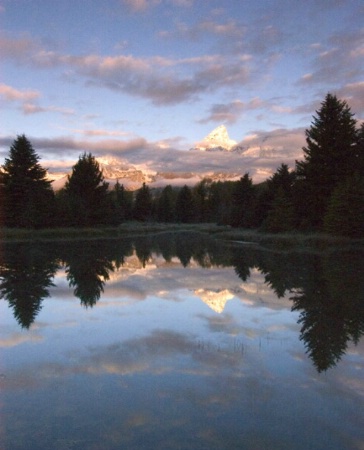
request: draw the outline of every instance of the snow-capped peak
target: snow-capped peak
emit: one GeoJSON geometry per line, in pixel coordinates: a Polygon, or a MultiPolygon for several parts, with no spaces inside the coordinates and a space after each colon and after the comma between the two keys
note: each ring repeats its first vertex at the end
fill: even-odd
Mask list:
{"type": "Polygon", "coordinates": [[[227,131],[225,125],[221,125],[216,128],[210,133],[200,142],[196,144],[195,149],[202,151],[221,150],[229,151],[233,149],[238,143],[230,138],[227,131]]]}

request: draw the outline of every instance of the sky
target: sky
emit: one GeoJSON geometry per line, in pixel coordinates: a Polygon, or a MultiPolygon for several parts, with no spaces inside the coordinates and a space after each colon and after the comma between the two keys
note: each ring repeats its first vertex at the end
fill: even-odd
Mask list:
{"type": "Polygon", "coordinates": [[[330,92],[347,101],[359,124],[364,118],[364,2],[360,0],[219,0],[0,0],[0,165],[8,155],[10,146],[17,135],[24,134],[30,139],[42,165],[52,171],[67,171],[85,150],[97,157],[113,156],[128,164],[156,171],[212,170],[249,172],[255,181],[262,181],[284,161],[292,168],[296,159],[302,159],[305,132],[326,94],[330,92]],[[248,149],[245,155],[196,153],[187,151],[222,123],[226,126],[230,137],[248,149]]]}

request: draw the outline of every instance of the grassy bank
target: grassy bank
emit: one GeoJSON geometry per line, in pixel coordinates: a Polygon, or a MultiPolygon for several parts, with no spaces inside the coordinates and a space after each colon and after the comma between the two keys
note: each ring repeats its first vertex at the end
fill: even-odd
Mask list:
{"type": "Polygon", "coordinates": [[[41,229],[37,230],[31,229],[5,228],[0,228],[0,241],[30,241],[34,240],[41,241],[52,240],[107,239],[115,239],[138,235],[153,234],[165,232],[195,232],[213,234],[223,231],[227,227],[220,227],[213,224],[173,224],[151,223],[129,222],[116,227],[65,228],[61,228],[41,229]]]}
{"type": "Polygon", "coordinates": [[[268,248],[296,250],[300,249],[305,250],[311,249],[316,250],[322,250],[332,247],[339,247],[364,246],[364,239],[354,240],[349,238],[332,236],[321,233],[299,233],[295,232],[276,234],[269,234],[253,230],[234,228],[212,224],[172,224],[129,222],[116,227],[70,228],[57,228],[36,230],[28,229],[0,228],[0,241],[45,241],[97,239],[116,239],[139,235],[156,234],[170,232],[176,233],[185,232],[192,232],[208,234],[222,240],[231,242],[237,245],[253,244],[268,248]]]}

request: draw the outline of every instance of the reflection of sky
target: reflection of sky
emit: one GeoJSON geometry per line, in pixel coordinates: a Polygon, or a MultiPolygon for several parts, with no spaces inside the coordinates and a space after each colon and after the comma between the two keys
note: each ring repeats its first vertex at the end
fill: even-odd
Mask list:
{"type": "Polygon", "coordinates": [[[303,344],[299,340],[298,314],[290,312],[290,300],[277,298],[263,282],[264,277],[255,270],[245,285],[231,269],[164,267],[155,266],[143,270],[123,270],[122,276],[114,275],[94,308],[83,308],[68,287],[63,272],[56,277],[52,297],[43,301],[43,307],[29,331],[20,329],[5,301],[0,302],[1,392],[3,426],[12,440],[22,449],[22,439],[31,443],[36,436],[42,448],[60,448],[73,440],[82,448],[96,448],[102,441],[106,448],[119,448],[115,443],[122,443],[123,448],[180,448],[181,442],[188,448],[323,448],[362,448],[364,437],[360,421],[363,416],[364,386],[362,375],[364,367],[364,343],[352,348],[334,370],[319,376],[304,352],[303,344]],[[199,289],[227,289],[234,293],[221,314],[208,307],[194,292],[199,289]]]}

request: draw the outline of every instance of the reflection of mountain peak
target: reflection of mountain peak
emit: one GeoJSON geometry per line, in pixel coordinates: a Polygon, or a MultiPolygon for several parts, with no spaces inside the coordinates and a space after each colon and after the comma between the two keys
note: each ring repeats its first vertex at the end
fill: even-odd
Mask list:
{"type": "Polygon", "coordinates": [[[211,309],[218,313],[222,313],[225,307],[227,301],[233,298],[235,296],[228,289],[220,290],[216,290],[198,289],[194,291],[196,295],[198,295],[204,303],[208,305],[211,309]]]}

